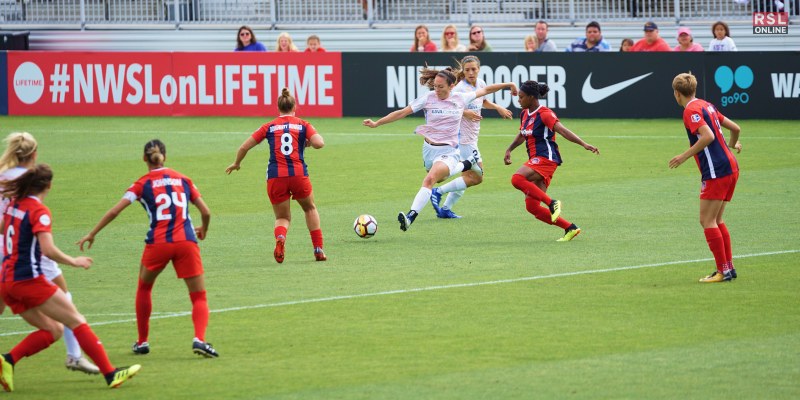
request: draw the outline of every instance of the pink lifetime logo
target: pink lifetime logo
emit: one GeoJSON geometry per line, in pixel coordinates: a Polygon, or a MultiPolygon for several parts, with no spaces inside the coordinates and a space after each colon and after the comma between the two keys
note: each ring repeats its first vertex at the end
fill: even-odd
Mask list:
{"type": "Polygon", "coordinates": [[[777,34],[788,35],[789,15],[785,12],[753,12],[753,35],[775,35],[777,34]]]}

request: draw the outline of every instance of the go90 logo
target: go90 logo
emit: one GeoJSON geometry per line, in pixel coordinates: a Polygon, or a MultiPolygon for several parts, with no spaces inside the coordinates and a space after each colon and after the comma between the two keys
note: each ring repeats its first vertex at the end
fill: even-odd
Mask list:
{"type": "Polygon", "coordinates": [[[752,86],[754,78],[753,72],[751,68],[747,66],[739,66],[734,72],[729,66],[721,66],[715,71],[714,78],[716,84],[720,89],[722,94],[720,103],[722,107],[726,107],[731,104],[747,104],[750,99],[749,93],[745,90],[752,86]],[[734,91],[729,94],[725,94],[733,89],[734,91]],[[738,90],[735,90],[734,85],[738,90]]]}

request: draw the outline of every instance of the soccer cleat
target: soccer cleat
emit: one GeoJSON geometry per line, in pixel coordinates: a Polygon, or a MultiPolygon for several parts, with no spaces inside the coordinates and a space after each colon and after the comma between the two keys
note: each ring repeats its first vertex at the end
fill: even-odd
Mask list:
{"type": "Polygon", "coordinates": [[[560,215],[561,211],[562,205],[561,201],[553,199],[552,199],[549,205],[549,210],[551,214],[551,222],[554,223],[557,221],[560,215]]]}
{"type": "Polygon", "coordinates": [[[276,243],[274,251],[274,257],[277,263],[281,263],[284,261],[285,249],[285,239],[280,238],[276,240],[276,243]]]}
{"type": "Polygon", "coordinates": [[[105,378],[108,385],[111,389],[118,387],[129,379],[130,379],[138,373],[141,367],[141,366],[137,364],[129,367],[118,368],[111,372],[107,374],[105,374],[105,378]]]}
{"type": "Polygon", "coordinates": [[[314,254],[316,261],[326,261],[327,259],[326,255],[321,247],[315,247],[314,252],[314,254]]]}
{"type": "Polygon", "coordinates": [[[133,344],[132,349],[133,353],[137,354],[142,355],[148,354],[150,351],[150,347],[148,342],[142,342],[141,344],[137,342],[133,344]]]}
{"type": "Polygon", "coordinates": [[[730,274],[732,279],[736,279],[737,278],[737,274],[735,268],[731,268],[733,269],[730,269],[730,274]]]}
{"type": "Polygon", "coordinates": [[[84,357],[77,357],[67,356],[65,363],[66,368],[70,370],[83,372],[89,374],[100,374],[99,368],[84,357]]]}
{"type": "Polygon", "coordinates": [[[440,189],[441,188],[433,188],[431,194],[430,201],[432,205],[433,208],[437,214],[438,215],[441,211],[441,209],[439,205],[443,194],[440,189]]]}
{"type": "Polygon", "coordinates": [[[438,218],[449,219],[457,219],[462,217],[456,214],[451,210],[446,208],[442,208],[440,212],[436,213],[438,218]]]}
{"type": "Polygon", "coordinates": [[[565,242],[570,241],[574,238],[581,233],[581,229],[575,225],[574,224],[567,229],[566,228],[564,237],[557,239],[558,242],[565,242]]]}
{"type": "Polygon", "coordinates": [[[14,367],[11,363],[6,360],[5,356],[0,355],[0,384],[6,392],[11,392],[14,390],[13,377],[14,367]]]}
{"type": "Polygon", "coordinates": [[[195,354],[200,355],[207,358],[215,358],[220,356],[215,349],[214,349],[210,343],[203,342],[199,340],[195,339],[193,343],[192,349],[195,354]]]}
{"type": "Polygon", "coordinates": [[[718,271],[714,271],[713,273],[705,277],[700,279],[699,282],[704,283],[714,283],[727,282],[731,281],[732,277],[730,271],[727,271],[723,273],[719,273],[718,271]]]}
{"type": "Polygon", "coordinates": [[[401,212],[400,212],[397,217],[400,224],[400,229],[403,231],[407,231],[407,230],[410,226],[412,222],[411,221],[406,215],[405,213],[401,212]]]}

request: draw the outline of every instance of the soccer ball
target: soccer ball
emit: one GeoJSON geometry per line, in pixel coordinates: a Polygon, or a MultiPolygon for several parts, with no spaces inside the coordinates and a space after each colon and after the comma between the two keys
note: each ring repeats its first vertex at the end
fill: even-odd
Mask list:
{"type": "Polygon", "coordinates": [[[362,238],[366,239],[374,236],[378,228],[377,221],[372,215],[364,214],[357,217],[354,223],[354,230],[357,235],[362,238]]]}

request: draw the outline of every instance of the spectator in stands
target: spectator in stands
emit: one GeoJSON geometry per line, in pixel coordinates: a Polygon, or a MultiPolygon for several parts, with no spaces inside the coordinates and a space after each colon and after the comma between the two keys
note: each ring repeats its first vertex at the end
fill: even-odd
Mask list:
{"type": "Polygon", "coordinates": [[[310,35],[307,39],[307,47],[305,52],[326,52],[326,49],[321,46],[320,38],[316,35],[310,35]]]}
{"type": "Polygon", "coordinates": [[[288,32],[283,32],[279,34],[279,35],[276,41],[276,47],[275,52],[299,52],[299,49],[294,45],[291,37],[288,32]]]}
{"type": "Polygon", "coordinates": [[[712,33],[714,36],[709,45],[709,51],[738,51],[738,50],[734,42],[730,37],[730,30],[728,25],[725,22],[719,21],[712,25],[712,33]]]}
{"type": "Polygon", "coordinates": [[[700,52],[704,51],[703,47],[699,44],[693,42],[693,36],[690,27],[680,27],[678,30],[678,35],[677,39],[679,44],[674,48],[674,51],[679,52],[700,52]]]}
{"type": "Polygon", "coordinates": [[[414,44],[411,49],[411,52],[436,52],[437,50],[435,43],[430,40],[428,28],[424,25],[418,25],[415,30],[414,44]]]}
{"type": "MultiPolygon", "coordinates": [[[[369,9],[368,0],[361,0],[361,3],[363,15],[363,19],[366,20],[368,19],[368,11],[369,9]]],[[[373,0],[373,12],[375,9],[375,0],[373,0]]]]}
{"type": "Polygon", "coordinates": [[[534,52],[537,50],[538,46],[538,40],[536,36],[534,35],[527,35],[524,40],[524,48],[525,52],[534,52]]]}
{"type": "Polygon", "coordinates": [[[634,44],[630,51],[635,52],[670,52],[672,49],[663,38],[660,37],[657,25],[654,22],[650,21],[644,25],[644,38],[641,39],[634,44]]]}
{"type": "Polygon", "coordinates": [[[565,50],[568,52],[604,52],[611,51],[611,45],[602,38],[600,24],[594,20],[587,24],[585,30],[586,36],[582,38],[579,38],[572,42],[565,50]]]}
{"type": "Polygon", "coordinates": [[[630,51],[631,48],[634,44],[633,40],[629,38],[624,38],[621,43],[619,52],[630,52],[631,50],[630,51]]]}
{"type": "Polygon", "coordinates": [[[266,47],[261,43],[256,40],[256,36],[252,30],[249,26],[241,26],[238,31],[236,41],[237,39],[237,46],[235,51],[267,51],[266,47]]]}
{"type": "Polygon", "coordinates": [[[539,45],[536,52],[553,52],[557,51],[557,47],[555,43],[547,37],[549,29],[549,25],[545,20],[540,20],[536,23],[535,30],[536,35],[539,45]]]}
{"type": "Polygon", "coordinates": [[[467,49],[465,45],[460,43],[458,37],[457,28],[453,24],[445,26],[443,31],[441,41],[441,52],[465,52],[467,49]]]}
{"type": "Polygon", "coordinates": [[[470,44],[468,48],[469,51],[492,52],[492,47],[486,42],[484,34],[484,30],[481,26],[473,25],[470,29],[470,44]]]}

